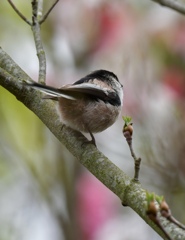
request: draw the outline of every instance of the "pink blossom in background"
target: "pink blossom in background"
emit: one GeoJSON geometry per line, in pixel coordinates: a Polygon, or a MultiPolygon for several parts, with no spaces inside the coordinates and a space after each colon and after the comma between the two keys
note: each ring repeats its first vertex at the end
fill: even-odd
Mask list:
{"type": "Polygon", "coordinates": [[[176,99],[179,98],[184,98],[185,96],[185,80],[183,72],[178,69],[174,68],[169,68],[164,71],[163,76],[164,83],[171,91],[176,99]]]}
{"type": "Polygon", "coordinates": [[[93,240],[95,235],[102,227],[107,221],[115,217],[118,211],[119,200],[116,196],[91,174],[87,172],[81,173],[81,175],[77,183],[76,189],[77,191],[77,206],[76,204],[77,219],[81,233],[82,237],[80,238],[83,240],[93,240]]]}

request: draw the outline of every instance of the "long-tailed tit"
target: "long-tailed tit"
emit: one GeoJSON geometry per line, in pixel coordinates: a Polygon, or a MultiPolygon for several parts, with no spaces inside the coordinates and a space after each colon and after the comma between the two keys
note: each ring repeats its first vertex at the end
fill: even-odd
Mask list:
{"type": "Polygon", "coordinates": [[[123,87],[115,74],[109,71],[105,70],[97,70],[84,77],[77,81],[72,84],[66,85],[58,89],[50,86],[40,84],[36,82],[25,84],[29,86],[40,90],[47,94],[44,98],[50,99],[58,101],[58,112],[61,118],[61,122],[74,129],[83,132],[89,132],[92,138],[91,142],[95,144],[95,139],[92,133],[100,132],[106,129],[112,125],[116,120],[121,110],[123,102],[123,87]]]}

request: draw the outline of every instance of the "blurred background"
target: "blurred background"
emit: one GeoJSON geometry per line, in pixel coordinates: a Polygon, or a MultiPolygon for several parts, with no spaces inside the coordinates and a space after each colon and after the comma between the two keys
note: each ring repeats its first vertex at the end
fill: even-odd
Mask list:
{"type": "MultiPolygon", "coordinates": [[[[136,154],[142,158],[140,177],[141,183],[144,188],[164,196],[169,204],[173,214],[177,219],[185,223],[184,207],[185,191],[185,162],[184,158],[185,142],[185,17],[169,9],[160,6],[148,0],[127,0],[123,1],[91,0],[60,0],[42,27],[42,36],[47,58],[47,84],[59,87],[64,84],[71,83],[79,79],[90,72],[97,69],[106,69],[116,73],[124,87],[124,104],[122,114],[132,116],[134,125],[134,146],[136,154]]],[[[121,201],[84,168],[78,162],[51,133],[32,112],[25,108],[17,99],[0,86],[0,239],[13,240],[17,239],[32,240],[71,240],[75,239],[86,240],[136,240],[161,239],[141,218],[129,208],[121,206],[121,201]]],[[[27,73],[36,81],[38,76],[38,61],[31,30],[16,14],[6,0],[1,2],[0,13],[0,45],[20,66],[27,73]]],[[[119,120],[110,128],[96,136],[98,148],[129,176],[133,178],[134,170],[134,164],[122,133],[123,122],[120,115],[119,120]]],[[[31,1],[14,0],[14,4],[27,18],[31,20],[31,1]]],[[[44,13],[51,5],[53,1],[44,1],[44,13]]]]}

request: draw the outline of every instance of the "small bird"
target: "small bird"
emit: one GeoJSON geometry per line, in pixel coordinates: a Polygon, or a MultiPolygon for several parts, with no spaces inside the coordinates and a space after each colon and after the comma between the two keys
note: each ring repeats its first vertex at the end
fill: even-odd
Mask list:
{"type": "Polygon", "coordinates": [[[113,124],[116,120],[120,114],[123,102],[123,87],[114,73],[106,70],[96,70],[77,81],[72,84],[65,85],[60,88],[56,88],[49,86],[40,84],[35,82],[33,83],[26,83],[26,85],[32,88],[35,88],[47,94],[44,98],[58,101],[58,113],[60,117],[62,122],[73,129],[82,132],[86,132],[90,133],[92,139],[90,142],[96,145],[95,139],[92,133],[102,132],[113,124]]]}

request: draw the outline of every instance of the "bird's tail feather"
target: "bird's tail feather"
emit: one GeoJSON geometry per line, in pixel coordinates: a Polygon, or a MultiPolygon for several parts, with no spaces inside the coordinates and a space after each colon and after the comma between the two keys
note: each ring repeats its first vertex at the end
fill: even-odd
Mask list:
{"type": "Polygon", "coordinates": [[[72,96],[68,94],[70,93],[66,93],[65,90],[61,89],[59,89],[46,85],[45,85],[38,83],[35,82],[31,83],[25,83],[23,84],[29,87],[37,89],[47,94],[45,97],[42,98],[47,99],[51,99],[56,100],[60,97],[62,97],[73,100],[75,100],[77,99],[72,96]]]}

